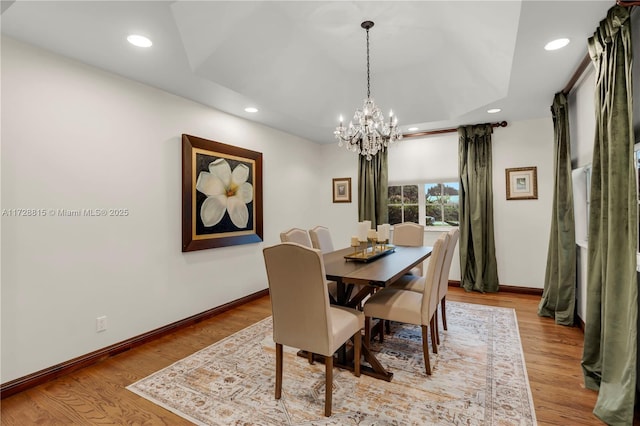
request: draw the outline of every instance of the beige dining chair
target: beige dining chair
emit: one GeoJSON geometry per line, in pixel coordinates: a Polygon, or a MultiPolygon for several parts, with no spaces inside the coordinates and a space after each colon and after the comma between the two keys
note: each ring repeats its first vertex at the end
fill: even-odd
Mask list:
{"type": "Polygon", "coordinates": [[[353,309],[329,305],[323,260],[321,251],[295,243],[282,243],[264,249],[263,253],[267,274],[273,317],[273,338],[276,344],[276,370],[275,399],[281,399],[283,376],[283,345],[289,346],[324,356],[326,372],[325,387],[325,416],[331,416],[332,406],[333,364],[333,356],[337,349],[354,337],[354,374],[360,377],[361,331],[364,325],[363,313],[353,309]]]}
{"type": "MultiPolygon", "coordinates": [[[[453,255],[454,254],[459,235],[459,228],[454,228],[447,232],[449,237],[447,246],[445,251],[441,273],[439,279],[438,299],[441,306],[441,312],[444,331],[447,330],[446,319],[446,296],[448,289],[448,284],[453,255]]],[[[399,289],[423,293],[425,280],[418,280],[411,276],[407,275],[402,277],[388,287],[399,289]]],[[[435,333],[436,337],[436,341],[439,346],[440,340],[438,327],[436,327],[435,333]]],[[[436,311],[436,320],[438,315],[436,311]]]]}
{"type": "MultiPolygon", "coordinates": [[[[313,247],[322,251],[322,253],[326,253],[334,251],[334,248],[331,235],[329,229],[323,226],[317,226],[308,231],[313,247]]],[[[358,284],[349,284],[348,295],[354,294],[356,299],[364,299],[376,289],[374,287],[358,284]]],[[[338,298],[337,283],[334,281],[328,281],[328,289],[333,303],[337,303],[338,298]]],[[[360,302],[357,307],[361,308],[360,302]]]]}
{"type": "MultiPolygon", "coordinates": [[[[422,329],[422,338],[423,354],[426,374],[430,376],[432,371],[430,365],[428,345],[428,329],[430,329],[433,352],[437,353],[435,314],[438,306],[438,299],[439,279],[444,258],[445,249],[448,242],[448,235],[444,233],[435,242],[425,276],[418,276],[413,279],[425,281],[423,293],[387,287],[381,290],[371,296],[364,305],[365,323],[365,344],[367,348],[370,343],[371,318],[420,325],[422,329]]],[[[383,331],[380,326],[381,341],[383,331]]]]}
{"type": "Polygon", "coordinates": [[[280,238],[281,242],[294,242],[302,245],[306,247],[312,248],[313,246],[308,231],[298,228],[292,228],[284,232],[280,233],[280,238]]]}
{"type": "MultiPolygon", "coordinates": [[[[424,245],[424,226],[411,222],[402,222],[404,223],[395,224],[393,229],[392,244],[399,246],[407,246],[416,247],[424,245]]],[[[412,269],[408,274],[420,276],[423,275],[423,263],[421,263],[412,269]]]]}
{"type": "MultiPolygon", "coordinates": [[[[320,250],[323,254],[334,251],[334,248],[330,232],[328,228],[323,226],[316,226],[308,231],[312,247],[320,250]]],[[[338,298],[337,283],[334,281],[328,281],[328,290],[333,303],[337,303],[338,298]]]]}
{"type": "MultiPolygon", "coordinates": [[[[455,228],[449,231],[449,240],[442,269],[439,287],[438,297],[441,305],[440,309],[442,318],[442,322],[444,330],[447,330],[446,314],[446,296],[448,291],[448,287],[450,271],[455,248],[457,244],[459,236],[459,228],[455,228]]],[[[437,335],[438,339],[439,344],[439,335],[437,335]]]]}
{"type": "Polygon", "coordinates": [[[319,249],[322,253],[326,253],[334,251],[334,248],[331,235],[329,229],[323,226],[316,226],[308,231],[311,241],[313,248],[319,249]]]}
{"type": "MultiPolygon", "coordinates": [[[[438,300],[440,304],[440,310],[442,317],[442,326],[446,331],[447,327],[446,298],[449,287],[449,274],[451,270],[451,264],[460,232],[459,228],[455,228],[448,231],[449,241],[445,249],[444,258],[442,262],[442,269],[438,283],[438,300]]],[[[404,290],[408,290],[422,293],[424,289],[424,280],[417,280],[409,275],[405,275],[392,283],[389,287],[404,290]]],[[[438,327],[436,327],[436,343],[440,345],[440,333],[438,327]]],[[[436,311],[436,326],[437,324],[438,313],[436,311]]]]}

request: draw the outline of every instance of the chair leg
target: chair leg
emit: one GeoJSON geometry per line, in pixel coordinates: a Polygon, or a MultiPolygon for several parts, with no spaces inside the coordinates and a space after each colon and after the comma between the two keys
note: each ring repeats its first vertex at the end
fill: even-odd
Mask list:
{"type": "Polygon", "coordinates": [[[442,321],[444,330],[447,330],[446,311],[446,294],[441,300],[441,307],[442,321]]]}
{"type": "Polygon", "coordinates": [[[332,410],[332,394],[333,372],[333,356],[326,356],[325,359],[326,372],[325,387],[325,416],[330,418],[332,410]]]}
{"type": "Polygon", "coordinates": [[[426,373],[427,375],[431,375],[431,369],[429,357],[428,342],[428,327],[424,325],[422,325],[422,334],[423,354],[426,373]]]}
{"type": "Polygon", "coordinates": [[[356,377],[360,377],[360,365],[361,355],[362,339],[362,335],[360,330],[354,336],[354,373],[356,377]]]}
{"type": "Polygon", "coordinates": [[[370,347],[371,335],[371,318],[369,317],[365,317],[365,324],[364,331],[365,329],[364,345],[368,348],[370,347]]]}
{"type": "Polygon", "coordinates": [[[379,328],[379,342],[382,343],[384,342],[384,324],[385,320],[381,319],[380,318],[378,326],[379,328]]]}
{"type": "Polygon", "coordinates": [[[430,322],[431,340],[432,341],[433,353],[436,354],[438,353],[437,332],[436,329],[437,329],[437,325],[435,321],[435,315],[431,318],[430,322]]]}
{"type": "Polygon", "coordinates": [[[433,319],[435,332],[436,342],[437,345],[440,345],[440,340],[438,324],[438,314],[437,309],[435,310],[433,319]]]}
{"type": "Polygon", "coordinates": [[[275,399],[280,399],[281,397],[282,384],[283,370],[283,345],[276,342],[276,382],[275,395],[275,399]]]}

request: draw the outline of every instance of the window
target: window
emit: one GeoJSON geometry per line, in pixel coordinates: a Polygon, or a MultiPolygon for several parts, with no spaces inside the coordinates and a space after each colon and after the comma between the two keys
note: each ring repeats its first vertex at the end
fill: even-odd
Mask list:
{"type": "Polygon", "coordinates": [[[428,226],[459,226],[459,182],[444,183],[425,184],[425,208],[426,212],[425,223],[428,226]]]}
{"type": "Polygon", "coordinates": [[[459,226],[459,182],[446,182],[442,183],[413,184],[409,185],[390,185],[388,189],[388,209],[389,221],[390,225],[409,221],[428,226],[459,226]]]}
{"type": "Polygon", "coordinates": [[[419,204],[418,185],[403,185],[399,186],[388,186],[388,208],[389,222],[391,225],[404,222],[412,222],[419,223],[419,204]]]}

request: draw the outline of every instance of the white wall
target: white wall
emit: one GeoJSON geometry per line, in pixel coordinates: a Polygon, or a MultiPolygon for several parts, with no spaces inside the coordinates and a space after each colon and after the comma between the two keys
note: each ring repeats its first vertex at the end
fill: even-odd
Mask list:
{"type": "Polygon", "coordinates": [[[456,133],[449,133],[419,138],[405,138],[399,144],[393,145],[389,148],[388,163],[389,167],[388,174],[390,184],[397,185],[415,182],[431,182],[458,181],[458,138],[456,133]]]}
{"type": "Polygon", "coordinates": [[[576,227],[576,240],[580,244],[576,246],[578,260],[576,297],[577,299],[576,308],[578,316],[584,321],[586,317],[587,272],[587,228],[586,189],[587,181],[584,173],[576,170],[592,165],[593,149],[595,133],[595,107],[594,103],[595,73],[593,66],[589,65],[569,95],[568,99],[572,166],[574,170],[574,208],[576,227]]]}
{"type": "Polygon", "coordinates": [[[508,127],[493,130],[493,174],[495,237],[499,279],[501,284],[538,288],[543,288],[549,239],[553,192],[553,127],[551,117],[543,119],[515,122],[510,122],[508,127]],[[538,190],[538,200],[506,200],[506,185],[505,168],[537,166],[538,190]]]}
{"type": "MultiPolygon", "coordinates": [[[[131,213],[126,217],[2,217],[2,383],[12,380],[267,288],[261,250],[264,245],[279,242],[279,232],[292,226],[309,227],[321,222],[327,225],[357,221],[357,217],[345,218],[353,207],[329,203],[331,185],[319,145],[221,112],[167,93],[4,38],[2,42],[2,208],[74,209],[93,208],[126,208],[131,213]],[[181,253],[181,136],[182,132],[264,153],[264,243],[181,253]],[[96,334],[95,318],[104,314],[108,317],[108,331],[96,334]]],[[[356,177],[346,166],[339,174],[356,177]]]]}
{"type": "MultiPolygon", "coordinates": [[[[543,288],[549,235],[553,189],[553,130],[551,118],[509,123],[508,127],[495,129],[492,136],[493,150],[494,214],[496,247],[499,281],[504,285],[537,288],[543,288]],[[506,200],[505,168],[536,166],[538,175],[538,200],[506,200]]],[[[456,133],[420,138],[406,139],[389,150],[389,182],[395,184],[414,182],[429,182],[458,179],[458,138],[456,133]]],[[[460,280],[459,256],[457,252],[451,266],[450,280],[460,280]]],[[[433,243],[441,230],[431,229],[426,232],[425,244],[433,243]]]]}
{"type": "MultiPolygon", "coordinates": [[[[333,145],[323,146],[209,108],[202,105],[2,37],[2,105],[1,208],[75,209],[92,208],[127,208],[128,217],[2,217],[1,321],[2,384],[267,288],[261,248],[278,242],[280,231],[293,227],[308,228],[320,224],[330,227],[336,246],[347,245],[357,223],[357,160],[354,155],[333,145]],[[181,253],[181,141],[182,132],[264,153],[264,243],[181,253]],[[352,203],[333,203],[331,194],[333,177],[352,177],[352,203]],[[102,315],[108,316],[108,331],[95,333],[95,318],[102,315]]],[[[541,120],[513,124],[494,132],[494,167],[497,255],[501,284],[542,287],[550,211],[548,182],[552,160],[550,123],[541,120]],[[504,167],[538,165],[540,200],[504,202],[504,167]],[[499,231],[503,225],[512,235],[499,231]]],[[[457,177],[457,137],[453,134],[440,137],[406,140],[390,150],[390,179],[397,182],[457,177]]]]}
{"type": "Polygon", "coordinates": [[[593,65],[589,65],[569,95],[568,100],[570,132],[572,167],[574,169],[590,165],[592,161],[595,130],[595,111],[594,100],[595,78],[595,71],[593,65]]]}

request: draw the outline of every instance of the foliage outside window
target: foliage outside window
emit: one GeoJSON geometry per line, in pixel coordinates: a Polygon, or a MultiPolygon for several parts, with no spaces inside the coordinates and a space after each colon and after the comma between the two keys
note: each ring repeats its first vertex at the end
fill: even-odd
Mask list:
{"type": "Polygon", "coordinates": [[[428,226],[459,226],[459,182],[450,182],[448,183],[443,183],[425,184],[425,224],[428,226]]]}
{"type": "Polygon", "coordinates": [[[388,190],[388,204],[389,224],[395,224],[405,222],[414,222],[429,226],[459,226],[459,182],[447,182],[445,183],[437,183],[406,185],[389,185],[388,190]]]}
{"type": "Polygon", "coordinates": [[[402,185],[398,186],[388,186],[388,207],[389,223],[392,225],[404,222],[412,222],[419,223],[419,204],[418,185],[402,185]]]}

